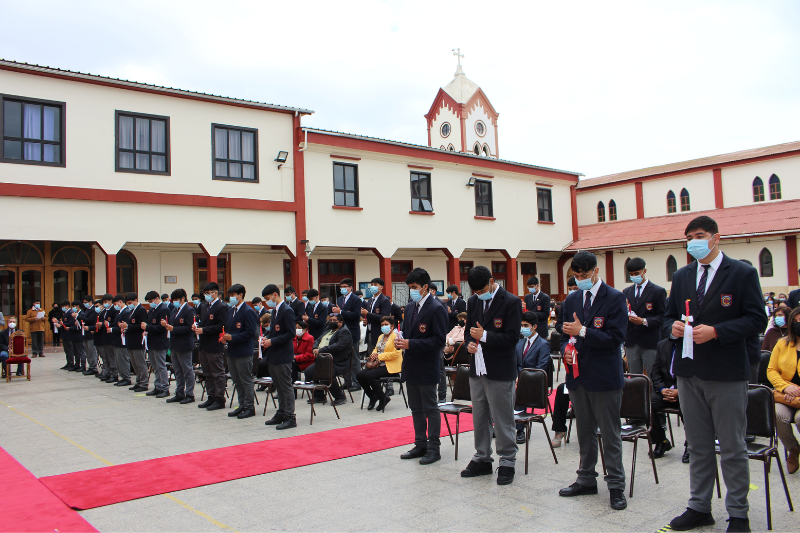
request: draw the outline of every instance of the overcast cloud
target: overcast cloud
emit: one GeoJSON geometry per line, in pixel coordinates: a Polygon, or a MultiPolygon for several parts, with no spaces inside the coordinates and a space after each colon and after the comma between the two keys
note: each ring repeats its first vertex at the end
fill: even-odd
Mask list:
{"type": "Polygon", "coordinates": [[[315,110],[316,114],[303,120],[305,125],[420,144],[428,143],[424,118],[438,89],[451,81],[456,63],[450,49],[462,47],[465,74],[481,86],[499,113],[499,154],[505,159],[582,172],[589,177],[800,139],[800,3],[792,0],[632,2],[614,1],[441,2],[429,1],[260,2],[252,1],[24,2],[0,0],[0,58],[315,110]]]}

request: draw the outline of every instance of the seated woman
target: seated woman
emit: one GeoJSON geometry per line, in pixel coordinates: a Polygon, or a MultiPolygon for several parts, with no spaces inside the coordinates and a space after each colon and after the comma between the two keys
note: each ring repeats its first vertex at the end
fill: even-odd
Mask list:
{"type": "Polygon", "coordinates": [[[402,350],[395,348],[394,343],[397,333],[395,327],[395,319],[389,315],[381,318],[381,334],[373,351],[368,360],[372,362],[381,361],[381,365],[373,369],[364,369],[357,373],[356,378],[370,400],[367,410],[372,410],[378,403],[376,411],[382,411],[391,399],[383,391],[380,385],[379,378],[399,376],[402,365],[402,350]]]}
{"type": "MultiPolygon", "coordinates": [[[[800,347],[797,342],[800,337],[800,307],[791,312],[788,319],[789,327],[787,336],[776,343],[771,355],[767,370],[767,375],[775,390],[783,393],[788,401],[800,398],[800,347]]],[[[775,403],[778,436],[788,452],[787,469],[793,475],[800,467],[800,446],[792,428],[793,423],[800,431],[800,409],[781,403],[775,403]]]]}
{"type": "Polygon", "coordinates": [[[791,309],[778,306],[773,313],[771,327],[769,327],[764,336],[761,347],[761,351],[768,351],[772,352],[778,340],[787,335],[789,328],[788,319],[791,309]]]}
{"type": "MultiPolygon", "coordinates": [[[[443,353],[449,356],[454,353],[455,349],[454,345],[460,342],[464,342],[464,335],[467,316],[467,312],[462,312],[457,315],[458,323],[446,336],[446,344],[443,353]]],[[[450,359],[450,356],[445,359],[450,359]]]]}
{"type": "Polygon", "coordinates": [[[308,324],[300,319],[296,321],[296,336],[293,341],[294,345],[294,359],[292,373],[292,382],[298,381],[299,371],[304,371],[314,362],[315,358],[313,351],[314,338],[308,332],[308,324]]]}
{"type": "MultiPolygon", "coordinates": [[[[321,383],[323,379],[315,378],[316,364],[316,358],[320,353],[331,354],[333,361],[333,379],[329,384],[332,397],[335,405],[343,405],[346,401],[345,396],[337,380],[336,375],[344,376],[349,375],[353,352],[352,339],[349,329],[345,326],[341,315],[334,313],[328,316],[327,325],[321,337],[314,341],[313,351],[315,362],[305,369],[305,381],[321,383]]],[[[321,391],[316,391],[314,401],[320,403],[325,403],[325,394],[321,391]]],[[[328,381],[326,376],[323,381],[328,381]]]]}

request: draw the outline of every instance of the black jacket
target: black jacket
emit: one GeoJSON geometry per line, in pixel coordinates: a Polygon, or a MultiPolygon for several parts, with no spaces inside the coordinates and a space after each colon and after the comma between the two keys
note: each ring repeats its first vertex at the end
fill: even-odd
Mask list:
{"type": "Polygon", "coordinates": [[[232,358],[241,357],[252,357],[254,353],[254,341],[259,335],[260,331],[258,323],[257,313],[247,303],[243,303],[238,309],[234,308],[230,308],[228,323],[225,332],[230,334],[232,338],[227,343],[227,356],[232,358]]]}
{"type": "Polygon", "coordinates": [[[550,296],[540,290],[535,297],[530,293],[526,294],[524,298],[526,309],[534,313],[537,317],[537,333],[547,338],[548,332],[548,321],[551,309],[550,306],[551,300],[550,296]]]}
{"type": "Polygon", "coordinates": [[[94,327],[97,321],[97,313],[95,310],[93,305],[87,309],[83,304],[78,314],[77,320],[80,324],[80,330],[83,326],[87,326],[89,330],[83,330],[83,341],[94,340],[93,332],[95,328],[94,327]]]}
{"type": "Polygon", "coordinates": [[[366,303],[365,309],[368,311],[366,316],[367,320],[367,340],[369,344],[376,344],[378,339],[381,334],[381,319],[385,316],[390,316],[392,304],[388,297],[380,293],[377,297],[370,298],[366,303]],[[372,302],[375,301],[374,307],[372,302]]]}
{"type": "Polygon", "coordinates": [[[360,298],[351,292],[345,305],[345,296],[340,296],[337,300],[337,306],[341,311],[341,315],[345,324],[350,331],[354,343],[360,340],[360,329],[362,302],[360,298]]]}
{"type": "Polygon", "coordinates": [[[392,303],[391,314],[395,319],[398,329],[400,329],[402,325],[403,321],[403,308],[395,303],[392,303]]]}
{"type": "Polygon", "coordinates": [[[141,328],[141,323],[146,323],[148,311],[139,303],[131,312],[129,319],[127,320],[128,326],[125,333],[126,343],[126,348],[133,350],[144,349],[143,340],[143,331],[141,328]]]}
{"type": "Polygon", "coordinates": [[[290,305],[284,301],[272,313],[271,323],[267,338],[272,340],[270,348],[265,351],[264,356],[268,364],[278,365],[279,364],[289,364],[293,362],[294,358],[294,345],[293,340],[296,336],[296,326],[295,317],[290,305]]]}
{"type": "Polygon", "coordinates": [[[169,305],[162,303],[155,307],[151,307],[148,311],[146,326],[148,350],[167,350],[170,346],[170,341],[167,337],[167,331],[165,327],[161,325],[161,320],[169,318],[170,314],[169,309],[169,305]]]}
{"type": "Polygon", "coordinates": [[[107,329],[110,340],[110,344],[116,347],[127,347],[126,343],[124,344],[122,339],[123,339],[124,334],[119,326],[119,324],[123,322],[127,323],[130,316],[130,310],[124,305],[121,310],[117,311],[112,307],[115,314],[111,315],[107,315],[107,321],[111,330],[109,333],[107,329]]]}
{"type": "Polygon", "coordinates": [[[194,350],[196,335],[192,330],[192,326],[196,319],[195,309],[187,303],[175,312],[170,314],[169,323],[174,329],[170,332],[170,349],[174,352],[190,352],[194,350]]]}
{"type": "MultiPolygon", "coordinates": [[[[346,327],[342,326],[335,331],[329,341],[328,345],[320,350],[320,353],[329,353],[332,357],[334,370],[337,375],[350,376],[350,363],[352,359],[353,344],[350,332],[346,327]]],[[[318,350],[321,338],[329,331],[330,326],[327,326],[318,339],[315,337],[313,348],[318,350]]]]}
{"type": "Polygon", "coordinates": [[[288,303],[290,307],[291,307],[296,318],[304,316],[305,309],[306,303],[302,299],[298,297],[291,302],[287,302],[284,298],[284,303],[288,303]]]}
{"type": "MultiPolygon", "coordinates": [[[[750,365],[747,354],[746,339],[765,330],[768,320],[764,310],[763,296],[757,270],[747,264],[724,256],[703,299],[702,305],[698,308],[696,290],[698,262],[694,261],[675,272],[665,319],[680,320],[685,313],[685,301],[690,299],[690,313],[694,320],[693,325],[708,325],[716,328],[717,338],[701,344],[694,343],[693,359],[681,358],[674,365],[676,375],[687,378],[694,376],[707,381],[748,381],[750,377],[750,365]]],[[[677,340],[677,352],[682,353],[683,337],[677,340]]]]}
{"type": "Polygon", "coordinates": [[[800,307],[800,289],[795,289],[789,293],[788,298],[787,304],[790,308],[794,309],[795,308],[800,307]]]}
{"type": "Polygon", "coordinates": [[[227,323],[229,310],[228,306],[220,298],[212,304],[201,305],[201,309],[198,322],[198,328],[202,328],[203,332],[200,336],[200,347],[202,351],[213,353],[222,353],[224,350],[224,345],[219,342],[219,336],[223,328],[227,323]]]}
{"type": "Polygon", "coordinates": [[[73,317],[73,313],[75,313],[71,307],[70,307],[63,317],[63,323],[68,333],[68,340],[75,342],[83,342],[84,338],[81,332],[81,327],[78,318],[81,314],[77,313],[77,317],[73,317]]]}
{"type": "Polygon", "coordinates": [[[647,320],[647,326],[634,324],[629,321],[625,340],[625,346],[638,346],[644,349],[655,349],[661,338],[661,327],[666,306],[666,290],[648,280],[638,301],[635,297],[636,284],[626,287],[623,291],[632,311],[639,317],[647,320]]]}
{"type": "Polygon", "coordinates": [[[90,325],[94,336],[94,342],[95,346],[100,346],[108,344],[110,342],[105,329],[104,324],[106,317],[113,308],[112,306],[109,309],[101,308],[100,313],[97,313],[97,317],[95,323],[90,325]]]}
{"type": "MultiPolygon", "coordinates": [[[[486,332],[486,341],[481,343],[483,356],[487,372],[486,377],[491,380],[504,381],[511,381],[516,378],[517,370],[516,346],[520,339],[520,334],[522,315],[522,303],[518,297],[509,293],[499,286],[484,315],[484,301],[480,300],[477,295],[471,296],[468,302],[468,314],[465,335],[466,348],[477,341],[469,335],[470,329],[480,324],[486,332]]],[[[470,354],[470,377],[477,377],[475,365],[475,354],[470,354]]]]}
{"type": "Polygon", "coordinates": [[[308,330],[309,334],[316,339],[320,337],[326,325],[328,314],[328,307],[323,305],[319,302],[309,302],[306,306],[305,313],[308,317],[307,323],[309,327],[308,330]]]}
{"type": "Polygon", "coordinates": [[[677,385],[677,380],[675,375],[671,374],[671,367],[673,355],[676,354],[679,359],[681,355],[680,352],[676,352],[676,348],[675,341],[667,339],[658,343],[656,349],[656,356],[652,368],[652,373],[653,397],[659,399],[664,398],[660,391],[665,388],[668,389],[677,385]]]}
{"type": "Polygon", "coordinates": [[[466,301],[459,297],[453,300],[449,300],[446,302],[448,314],[448,324],[449,330],[451,330],[458,325],[458,320],[457,316],[459,313],[466,312],[467,308],[466,301]]]}
{"type": "Polygon", "coordinates": [[[447,324],[447,314],[444,307],[433,301],[434,297],[428,296],[419,312],[414,317],[416,303],[412,301],[405,307],[405,318],[402,326],[403,338],[409,340],[409,346],[404,352],[402,364],[402,380],[415,385],[432,384],[438,384],[440,380],[440,368],[445,341],[447,324]]]}

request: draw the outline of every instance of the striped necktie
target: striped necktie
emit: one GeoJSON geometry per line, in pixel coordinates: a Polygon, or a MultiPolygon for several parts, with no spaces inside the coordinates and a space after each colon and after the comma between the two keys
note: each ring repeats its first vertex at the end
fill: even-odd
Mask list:
{"type": "Polygon", "coordinates": [[[699,308],[703,301],[705,294],[708,275],[708,271],[711,265],[702,265],[703,269],[704,269],[699,282],[697,289],[697,304],[699,308]]]}
{"type": "Polygon", "coordinates": [[[586,291],[585,296],[585,301],[583,310],[584,318],[584,323],[589,321],[588,320],[591,306],[591,293],[590,291],[586,291]]]}

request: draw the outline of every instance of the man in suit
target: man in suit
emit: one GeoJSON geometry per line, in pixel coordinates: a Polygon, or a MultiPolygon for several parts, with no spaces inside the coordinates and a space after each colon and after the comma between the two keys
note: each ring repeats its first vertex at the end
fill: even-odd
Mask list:
{"type": "Polygon", "coordinates": [[[341,295],[337,300],[337,304],[331,309],[331,313],[335,313],[340,315],[351,334],[353,345],[353,352],[351,358],[351,366],[350,371],[345,377],[345,384],[352,393],[360,389],[356,379],[356,374],[360,369],[360,361],[358,357],[358,345],[361,338],[361,330],[360,332],[362,302],[360,298],[353,294],[353,280],[349,278],[344,278],[340,284],[340,291],[341,295]]]}
{"type": "Polygon", "coordinates": [[[625,340],[625,344],[628,367],[631,374],[642,374],[644,369],[648,376],[652,375],[652,368],[656,355],[656,348],[661,336],[660,330],[666,305],[666,290],[645,277],[647,271],[645,261],[638,256],[629,260],[627,264],[627,271],[634,285],[624,288],[623,293],[627,299],[630,311],[628,319],[629,322],[625,340]]]}
{"type": "Polygon", "coordinates": [[[70,310],[65,314],[65,318],[64,322],[67,327],[72,344],[75,362],[74,366],[71,370],[75,372],[84,372],[86,369],[86,351],[84,339],[85,334],[80,319],[80,314],[81,302],[77,300],[72,300],[70,310]]]}
{"type": "Polygon", "coordinates": [[[239,407],[227,416],[242,419],[255,416],[254,405],[254,386],[252,374],[253,362],[253,345],[259,330],[257,314],[252,308],[245,303],[246,288],[240,284],[234,284],[227,291],[231,305],[227,328],[222,336],[222,340],[227,346],[227,353],[228,367],[238,398],[239,407]]]}
{"type": "MultiPolygon", "coordinates": [[[[515,349],[517,365],[517,374],[525,368],[532,368],[547,371],[551,361],[550,348],[550,343],[537,334],[538,322],[538,318],[536,314],[530,311],[525,311],[522,315],[520,332],[523,338],[518,341],[515,349]]],[[[516,440],[517,444],[525,444],[525,424],[516,424],[516,440]]]]}
{"type": "Polygon", "coordinates": [[[106,317],[106,332],[110,335],[110,340],[113,347],[118,374],[118,380],[111,379],[116,376],[111,376],[106,382],[112,383],[116,386],[123,387],[132,385],[130,371],[131,367],[130,356],[125,341],[125,328],[130,319],[130,310],[125,304],[123,294],[115,295],[112,301],[116,314],[106,317]]]}
{"type": "MultiPolygon", "coordinates": [[[[327,325],[319,338],[315,338],[312,351],[315,357],[321,353],[326,353],[332,356],[334,379],[329,383],[334,405],[342,405],[346,403],[346,398],[339,385],[336,375],[345,375],[349,371],[352,343],[350,331],[346,328],[340,316],[336,314],[327,316],[327,325]]],[[[311,364],[304,372],[306,380],[315,382],[328,381],[326,377],[315,376],[316,364],[311,364]]],[[[323,403],[327,400],[322,391],[316,391],[314,402],[323,403]]]]}
{"type": "Polygon", "coordinates": [[[141,324],[141,329],[146,332],[147,340],[148,356],[155,375],[154,389],[145,395],[160,398],[169,398],[169,375],[166,365],[166,354],[169,347],[169,340],[166,327],[161,322],[168,319],[170,314],[168,304],[163,303],[162,299],[156,291],[149,291],[145,297],[150,305],[147,316],[147,320],[141,324]]]}
{"type": "Polygon", "coordinates": [[[103,358],[104,370],[100,380],[109,383],[115,383],[118,379],[119,372],[116,356],[116,348],[113,342],[113,336],[109,330],[109,324],[113,324],[118,312],[113,303],[114,297],[110,294],[104,294],[102,298],[103,300],[103,310],[100,316],[100,328],[102,333],[103,351],[103,358]]]}
{"type": "Polygon", "coordinates": [[[468,282],[473,294],[468,301],[466,347],[471,356],[470,375],[469,379],[474,426],[475,454],[465,469],[461,473],[461,477],[472,477],[492,474],[492,431],[494,430],[499,461],[497,485],[506,485],[513,482],[517,448],[514,431],[514,400],[517,365],[515,350],[521,330],[522,305],[519,299],[495,283],[490,270],[484,266],[475,266],[468,271],[468,282]]]}
{"type": "Polygon", "coordinates": [[[82,305],[79,310],[78,320],[81,324],[83,335],[84,349],[86,356],[87,369],[83,371],[83,375],[97,375],[98,355],[94,343],[94,332],[97,321],[97,312],[95,311],[93,299],[91,295],[84,295],[82,299],[82,305]]]}
{"type": "Polygon", "coordinates": [[[537,328],[538,334],[546,339],[548,336],[548,322],[551,308],[550,304],[551,300],[550,296],[541,290],[539,278],[535,276],[530,276],[526,283],[528,291],[524,298],[526,309],[532,312],[536,315],[538,323],[537,328]]]}
{"type": "Polygon", "coordinates": [[[748,381],[750,376],[746,339],[765,330],[767,323],[758,273],[754,268],[724,255],[719,249],[720,235],[717,223],[708,216],[699,216],[686,226],[687,251],[697,260],[675,272],[665,318],[673,321],[672,334],[677,340],[674,370],[678,380],[687,441],[692,459],[690,465],[690,498],[687,510],[671,522],[672,529],[685,530],[712,524],[711,501],[716,469],[715,438],[719,441],[722,474],[727,488],[726,505],[729,516],[728,531],[749,531],[748,510],[749,475],[748,454],[745,440],[748,381]],[[684,353],[683,347],[688,328],[684,324],[687,299],[691,321],[691,353],[684,353]],[[678,357],[678,352],[688,357],[678,357]]]}
{"type": "Polygon", "coordinates": [[[308,333],[316,340],[320,337],[327,324],[328,308],[320,302],[318,289],[310,289],[307,294],[308,301],[302,318],[308,325],[308,333]]]}
{"type": "Polygon", "coordinates": [[[294,288],[288,285],[284,290],[284,296],[286,301],[292,309],[292,310],[296,317],[300,317],[304,314],[305,308],[305,302],[298,297],[296,292],[294,288]]]}
{"type": "Polygon", "coordinates": [[[381,322],[382,318],[391,314],[391,301],[383,294],[385,283],[382,278],[376,277],[371,280],[369,290],[372,296],[366,303],[365,307],[361,312],[362,316],[366,318],[367,322],[367,354],[371,354],[373,351],[381,334],[381,322]]]}
{"type": "MultiPolygon", "coordinates": [[[[788,296],[787,305],[792,309],[800,307],[800,289],[796,289],[791,291],[788,296]]],[[[800,273],[800,269],[798,272],[800,273]]]]}
{"type": "Polygon", "coordinates": [[[656,356],[652,366],[651,380],[653,388],[651,400],[651,410],[653,422],[651,437],[656,446],[654,450],[654,458],[660,458],[672,448],[671,442],[667,439],[664,429],[660,424],[658,414],[666,408],[680,408],[676,377],[673,371],[676,350],[674,340],[667,339],[658,342],[656,350],[656,356]]]}
{"type": "Polygon", "coordinates": [[[192,326],[195,322],[196,316],[194,308],[187,303],[187,292],[183,289],[176,289],[171,294],[171,299],[175,311],[162,320],[161,324],[169,332],[170,352],[176,386],[175,395],[165,401],[169,403],[189,404],[195,402],[194,393],[195,379],[192,362],[192,354],[195,343],[195,335],[192,331],[192,326]]]}
{"type": "Polygon", "coordinates": [[[428,288],[431,282],[429,274],[424,269],[415,268],[407,275],[406,282],[410,290],[411,302],[405,307],[405,319],[401,330],[402,338],[397,338],[394,342],[395,347],[405,351],[402,363],[401,379],[407,384],[408,403],[411,410],[415,434],[415,445],[410,451],[401,455],[401,459],[409,459],[420,458],[420,464],[426,465],[431,464],[441,459],[440,446],[441,417],[437,401],[437,389],[440,377],[439,370],[446,335],[447,317],[444,307],[436,303],[429,294],[428,288]]]}
{"type": "Polygon", "coordinates": [[[608,474],[604,477],[609,489],[611,509],[622,510],[628,506],[624,495],[625,475],[622,459],[620,412],[623,384],[623,368],[620,350],[628,326],[627,303],[624,295],[600,280],[596,257],[592,252],[582,251],[574,256],[571,263],[578,289],[567,297],[562,307],[563,329],[561,348],[568,369],[566,384],[575,414],[580,453],[580,465],[576,482],[559,492],[560,496],[569,497],[598,493],[596,467],[598,452],[597,430],[599,426],[603,438],[605,464],[608,474]],[[574,337],[577,361],[573,359],[574,354],[563,352],[570,339],[574,337]]]}
{"type": "Polygon", "coordinates": [[[98,360],[102,365],[103,370],[94,376],[104,382],[108,378],[110,366],[110,359],[107,354],[106,348],[107,344],[107,337],[103,323],[113,297],[109,294],[105,294],[95,302],[96,322],[90,326],[94,336],[94,343],[98,356],[98,360]]]}
{"type": "Polygon", "coordinates": [[[205,303],[201,304],[197,325],[193,324],[192,329],[199,337],[200,350],[199,357],[202,371],[205,376],[205,383],[208,399],[204,402],[199,404],[197,408],[203,408],[212,411],[225,408],[225,393],[227,386],[224,365],[224,346],[219,341],[219,337],[228,321],[229,308],[221,299],[218,284],[214,282],[208,282],[203,289],[205,303]]]}
{"type": "Polygon", "coordinates": [[[296,427],[295,412],[295,401],[291,378],[294,358],[295,318],[294,313],[289,304],[280,298],[280,292],[276,284],[269,284],[262,290],[262,296],[265,300],[267,305],[272,311],[271,325],[267,336],[262,339],[262,348],[269,348],[265,353],[269,373],[278,396],[279,406],[274,416],[265,422],[265,425],[275,425],[277,430],[282,430],[296,427]]]}
{"type": "Polygon", "coordinates": [[[448,299],[446,303],[447,307],[449,324],[448,332],[458,325],[458,314],[466,311],[467,307],[466,303],[458,294],[459,289],[457,285],[451,285],[447,287],[446,291],[448,299]]]}
{"type": "Polygon", "coordinates": [[[143,392],[148,390],[149,386],[149,375],[145,357],[145,350],[143,338],[143,331],[141,327],[142,323],[147,321],[147,310],[140,304],[136,293],[131,292],[126,294],[125,299],[126,305],[130,311],[127,321],[123,322],[123,328],[125,332],[125,345],[136,376],[136,384],[128,389],[137,392],[143,392]]]}

